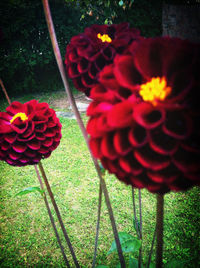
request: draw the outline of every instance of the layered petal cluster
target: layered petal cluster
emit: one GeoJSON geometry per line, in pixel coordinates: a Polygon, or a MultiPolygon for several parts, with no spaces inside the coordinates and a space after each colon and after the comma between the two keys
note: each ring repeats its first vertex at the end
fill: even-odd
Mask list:
{"type": "Polygon", "coordinates": [[[147,188],[150,192],[159,193],[186,190],[195,185],[200,185],[200,107],[199,103],[200,79],[200,45],[174,38],[162,37],[160,38],[149,38],[131,44],[127,52],[116,57],[113,64],[105,67],[100,74],[99,83],[92,88],[90,96],[93,100],[87,110],[87,114],[90,118],[87,125],[87,130],[90,135],[90,147],[95,157],[101,160],[102,164],[110,173],[114,173],[118,179],[137,188],[147,188]]]}
{"type": "Polygon", "coordinates": [[[58,118],[57,118],[54,110],[50,108],[47,103],[40,103],[36,100],[32,100],[23,104],[16,101],[6,108],[6,112],[0,112],[0,160],[5,160],[8,164],[16,166],[22,166],[34,164],[38,163],[42,158],[46,158],[50,156],[51,152],[56,149],[60,142],[61,136],[61,125],[58,118]]]}
{"type": "Polygon", "coordinates": [[[85,32],[73,37],[70,42],[67,46],[66,51],[65,62],[68,75],[73,81],[75,87],[89,96],[91,88],[97,81],[98,73],[102,70],[105,65],[112,63],[116,53],[122,53],[127,46],[134,40],[138,39],[141,36],[138,30],[133,28],[129,28],[129,23],[120,23],[122,24],[104,25],[93,25],[85,29],[85,32]]]}

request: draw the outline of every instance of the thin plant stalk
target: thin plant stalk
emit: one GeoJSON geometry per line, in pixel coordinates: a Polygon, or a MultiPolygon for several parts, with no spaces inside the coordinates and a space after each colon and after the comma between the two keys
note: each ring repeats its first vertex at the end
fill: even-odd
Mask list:
{"type": "MultiPolygon", "coordinates": [[[[141,193],[141,189],[138,190],[139,196],[139,207],[140,223],[140,239],[142,243],[142,208],[141,193]]],[[[141,268],[142,262],[142,244],[139,250],[139,268],[141,268]]]]}
{"type": "Polygon", "coordinates": [[[11,102],[11,101],[4,86],[3,82],[0,78],[0,83],[3,91],[7,100],[10,106],[11,102]]]}
{"type": "Polygon", "coordinates": [[[156,266],[157,268],[161,268],[163,263],[162,264],[163,248],[163,229],[164,211],[164,196],[161,194],[157,194],[157,205],[156,222],[157,238],[156,255],[156,266]]]}
{"type": "Polygon", "coordinates": [[[151,247],[148,259],[147,268],[149,268],[151,262],[151,258],[153,250],[155,240],[156,236],[156,228],[155,228],[152,241],[151,247]]]}
{"type": "MultiPolygon", "coordinates": [[[[61,250],[61,252],[63,256],[65,263],[68,268],[70,268],[70,266],[68,260],[64,251],[64,249],[59,236],[55,223],[53,216],[51,212],[50,208],[45,192],[43,194],[44,201],[48,212],[48,214],[53,228],[59,245],[61,250]]],[[[44,190],[43,182],[42,182],[37,165],[34,165],[35,169],[41,189],[44,190]]]]}
{"type": "Polygon", "coordinates": [[[64,236],[69,248],[74,261],[75,266],[78,268],[80,267],[78,262],[76,256],[69,238],[66,231],[61,215],[56,202],[52,191],[50,186],[45,172],[43,166],[41,162],[39,162],[38,165],[43,178],[45,184],[49,195],[55,211],[59,222],[64,235],[64,236]]]}
{"type": "Polygon", "coordinates": [[[100,223],[101,207],[102,201],[102,188],[100,184],[99,187],[99,194],[98,209],[97,223],[96,228],[96,233],[95,244],[94,253],[92,267],[93,268],[95,267],[97,253],[98,239],[99,235],[100,223]]]}
{"type": "Polygon", "coordinates": [[[55,56],[64,86],[66,92],[68,97],[69,102],[76,117],[77,122],[81,130],[89,150],[92,159],[98,175],[100,180],[101,185],[105,198],[106,203],[109,213],[109,215],[114,235],[117,247],[119,257],[121,266],[122,268],[125,267],[125,261],[123,255],[121,246],[115,221],[110,201],[106,185],[104,179],[103,179],[101,171],[97,161],[93,156],[89,146],[88,137],[87,133],[82,120],[80,114],[78,110],[72,93],[69,87],[68,81],[67,81],[64,67],[57,40],[53,23],[51,15],[51,13],[49,5],[48,0],[42,0],[44,8],[44,11],[48,28],[55,56]]]}
{"type": "MultiPolygon", "coordinates": [[[[60,237],[59,237],[55,223],[52,215],[51,212],[48,201],[46,197],[45,192],[43,196],[44,198],[45,203],[50,219],[51,223],[53,228],[59,245],[64,259],[65,263],[67,266],[68,267],[70,267],[66,256],[64,252],[64,249],[61,243],[60,237]]],[[[11,102],[11,101],[8,95],[3,83],[1,79],[0,78],[0,82],[2,89],[9,104],[10,106],[11,102]]],[[[44,190],[43,184],[41,180],[40,175],[39,173],[36,165],[34,165],[35,169],[40,185],[41,189],[44,190]]]]}
{"type": "Polygon", "coordinates": [[[135,197],[135,191],[133,187],[132,188],[132,195],[133,207],[134,219],[135,223],[135,227],[138,238],[140,238],[140,231],[138,227],[139,225],[136,213],[135,197]]]}

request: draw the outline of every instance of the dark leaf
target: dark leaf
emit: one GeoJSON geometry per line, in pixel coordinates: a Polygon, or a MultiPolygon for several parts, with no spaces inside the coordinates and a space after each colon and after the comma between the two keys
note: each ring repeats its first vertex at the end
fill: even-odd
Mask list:
{"type": "Polygon", "coordinates": [[[131,256],[129,258],[129,264],[128,268],[138,268],[138,260],[137,260],[131,256]]]}
{"type": "Polygon", "coordinates": [[[165,267],[168,268],[180,268],[184,267],[185,262],[180,260],[171,260],[171,261],[167,263],[165,267]]]}
{"type": "Polygon", "coordinates": [[[109,268],[109,266],[103,265],[98,265],[94,268],[109,268]]]}
{"type": "MultiPolygon", "coordinates": [[[[119,235],[119,239],[122,247],[122,251],[126,253],[134,252],[138,250],[141,246],[141,241],[129,234],[124,232],[120,232],[119,235]]],[[[117,250],[116,242],[114,240],[113,242],[110,249],[107,254],[108,256],[111,253],[116,252],[117,250]]]]}

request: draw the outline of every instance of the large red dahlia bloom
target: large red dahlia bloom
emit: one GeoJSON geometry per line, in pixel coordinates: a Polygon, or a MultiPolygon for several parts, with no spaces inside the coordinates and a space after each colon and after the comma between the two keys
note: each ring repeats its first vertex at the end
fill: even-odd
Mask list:
{"type": "Polygon", "coordinates": [[[92,102],[88,108],[87,113],[90,118],[87,125],[87,130],[90,135],[90,146],[94,156],[100,159],[103,165],[110,173],[114,173],[118,179],[137,188],[147,188],[150,192],[165,193],[171,190],[180,191],[200,184],[200,108],[199,104],[200,78],[200,51],[199,46],[179,39],[163,37],[164,38],[147,39],[133,43],[125,54],[116,57],[113,64],[106,66],[100,74],[99,83],[91,89],[92,102]]]}
{"type": "Polygon", "coordinates": [[[39,103],[35,99],[23,104],[16,101],[6,108],[6,112],[0,112],[0,160],[5,160],[8,164],[16,166],[23,166],[38,163],[42,158],[46,158],[50,156],[51,152],[56,149],[60,142],[61,136],[61,125],[58,118],[57,118],[54,110],[50,108],[47,103],[39,103]]]}
{"type": "Polygon", "coordinates": [[[122,24],[104,25],[93,25],[85,29],[84,33],[82,33],[76,36],[72,37],[69,45],[67,46],[66,51],[65,62],[67,71],[69,78],[72,78],[74,85],[77,89],[86,93],[89,96],[91,87],[96,83],[98,74],[103,68],[106,65],[112,63],[116,53],[122,53],[133,40],[138,39],[140,35],[138,30],[133,28],[129,28],[129,23],[120,23],[122,24]]]}

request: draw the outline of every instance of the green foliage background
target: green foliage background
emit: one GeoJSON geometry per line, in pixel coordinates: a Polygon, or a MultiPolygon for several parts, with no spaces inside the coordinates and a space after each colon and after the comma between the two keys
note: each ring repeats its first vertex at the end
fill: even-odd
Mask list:
{"type": "MultiPolygon", "coordinates": [[[[9,94],[15,95],[33,92],[38,92],[42,90],[56,90],[62,88],[62,84],[53,53],[43,11],[42,1],[18,0],[0,0],[0,15],[1,19],[0,26],[0,75],[7,89],[9,94]]],[[[128,1],[124,1],[125,8],[119,5],[119,1],[93,1],[49,0],[57,36],[63,59],[64,59],[66,46],[69,42],[72,36],[84,31],[84,28],[93,24],[114,23],[118,23],[126,21],[130,22],[131,26],[138,28],[144,36],[154,36],[161,35],[161,18],[162,8],[161,1],[152,2],[147,0],[135,0],[129,8],[128,1]]],[[[2,94],[0,91],[0,98],[2,94]]]]}

